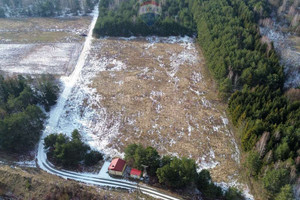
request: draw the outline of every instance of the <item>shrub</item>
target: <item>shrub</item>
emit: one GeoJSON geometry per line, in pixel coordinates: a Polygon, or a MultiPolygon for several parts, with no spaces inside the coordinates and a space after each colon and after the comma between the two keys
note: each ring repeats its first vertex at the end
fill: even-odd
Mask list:
{"type": "Polygon", "coordinates": [[[85,165],[90,166],[97,164],[100,160],[103,160],[103,156],[100,152],[92,150],[93,151],[91,151],[85,155],[84,161],[85,165]]]}
{"type": "Polygon", "coordinates": [[[49,148],[49,152],[48,154],[56,163],[61,165],[65,167],[76,167],[80,162],[84,161],[85,164],[89,166],[96,164],[99,160],[103,159],[102,154],[96,151],[90,151],[90,147],[85,144],[81,141],[81,137],[78,131],[74,130],[72,133],[72,139],[63,134],[51,134],[44,139],[44,148],[47,149],[49,148]]]}
{"type": "Polygon", "coordinates": [[[273,194],[278,193],[281,187],[288,183],[289,179],[289,171],[286,169],[282,169],[275,169],[268,171],[267,172],[265,176],[263,178],[263,184],[265,188],[273,194]]]}
{"type": "Polygon", "coordinates": [[[202,170],[202,171],[198,173],[197,178],[196,185],[197,187],[202,193],[206,198],[213,199],[219,198],[223,197],[223,193],[221,187],[217,186],[213,183],[211,178],[210,173],[208,170],[202,170]]]}
{"type": "Polygon", "coordinates": [[[125,159],[128,163],[141,170],[143,169],[142,165],[144,165],[148,166],[147,171],[149,175],[154,176],[156,175],[156,171],[159,166],[160,162],[160,157],[158,153],[154,148],[149,146],[150,147],[145,148],[141,145],[133,144],[126,146],[125,153],[125,159]]]}
{"type": "Polygon", "coordinates": [[[162,167],[157,169],[157,175],[160,183],[162,183],[169,187],[174,188],[181,188],[186,186],[189,185],[194,182],[197,174],[196,173],[196,166],[195,161],[191,159],[185,158],[180,159],[175,157],[172,157],[171,161],[169,164],[165,165],[162,167]]]}
{"type": "Polygon", "coordinates": [[[245,199],[242,194],[238,189],[230,187],[225,193],[225,199],[228,200],[245,200],[245,199]]]}
{"type": "Polygon", "coordinates": [[[275,200],[294,200],[294,196],[293,193],[292,186],[288,184],[288,185],[283,186],[280,191],[280,193],[276,195],[275,200]]]}
{"type": "Polygon", "coordinates": [[[250,151],[247,157],[246,164],[246,166],[252,176],[254,176],[258,175],[258,174],[260,170],[262,165],[262,161],[260,159],[259,153],[255,151],[250,151]]]}

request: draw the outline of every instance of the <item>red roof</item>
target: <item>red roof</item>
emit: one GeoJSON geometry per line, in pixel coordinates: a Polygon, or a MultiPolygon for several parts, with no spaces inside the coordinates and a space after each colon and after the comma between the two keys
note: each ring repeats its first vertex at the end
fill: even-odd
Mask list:
{"type": "Polygon", "coordinates": [[[147,1],[141,4],[141,6],[148,5],[152,5],[150,4],[157,6],[158,6],[160,5],[156,2],[152,0],[153,1],[150,0],[148,1],[147,1]]]}
{"type": "Polygon", "coordinates": [[[142,172],[140,170],[132,168],[130,174],[131,175],[140,176],[142,172]]]}
{"type": "Polygon", "coordinates": [[[109,170],[118,171],[122,172],[124,167],[126,163],[125,161],[119,158],[114,158],[116,159],[113,159],[109,166],[108,170],[109,168],[109,170]]]}

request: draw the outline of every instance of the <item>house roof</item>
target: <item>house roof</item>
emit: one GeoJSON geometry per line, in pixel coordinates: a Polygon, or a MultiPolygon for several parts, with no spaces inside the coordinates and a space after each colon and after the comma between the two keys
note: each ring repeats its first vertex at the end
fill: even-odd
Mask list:
{"type": "Polygon", "coordinates": [[[140,176],[142,172],[140,170],[132,168],[130,174],[131,175],[140,176]]]}
{"type": "Polygon", "coordinates": [[[119,158],[114,158],[116,159],[113,159],[108,168],[109,170],[118,171],[122,172],[124,167],[126,163],[125,161],[119,158]]]}

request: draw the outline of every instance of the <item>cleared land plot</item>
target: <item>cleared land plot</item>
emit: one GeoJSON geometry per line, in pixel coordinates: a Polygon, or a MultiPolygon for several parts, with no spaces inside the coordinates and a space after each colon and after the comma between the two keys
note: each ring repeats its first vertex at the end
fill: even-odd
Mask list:
{"type": "Polygon", "coordinates": [[[43,74],[66,75],[71,73],[76,63],[81,50],[84,39],[80,34],[87,33],[91,19],[90,17],[84,17],[80,18],[36,18],[14,19],[0,19],[0,70],[7,74],[43,74]]]}
{"type": "Polygon", "coordinates": [[[22,43],[29,44],[27,43],[64,42],[79,42],[83,41],[83,37],[80,36],[81,33],[87,33],[89,25],[91,21],[91,17],[85,17],[77,18],[35,18],[13,19],[0,19],[0,43],[22,43]]]}
{"type": "Polygon", "coordinates": [[[73,69],[76,64],[77,59],[81,49],[81,43],[60,43],[58,44],[0,44],[0,70],[1,70],[7,73],[26,74],[47,74],[64,75],[70,73],[73,69]]]}
{"type": "MultiPolygon", "coordinates": [[[[160,153],[190,157],[196,160],[201,169],[210,168],[215,181],[220,182],[232,182],[238,172],[239,151],[228,126],[228,121],[225,114],[225,107],[218,98],[213,82],[206,76],[204,59],[195,46],[192,38],[148,38],[131,40],[113,39],[103,39],[95,40],[90,55],[90,67],[97,75],[89,86],[96,89],[99,96],[99,103],[105,110],[104,120],[91,118],[91,124],[97,126],[92,128],[94,136],[99,142],[99,148],[105,151],[118,152],[123,152],[126,145],[133,143],[139,143],[157,148],[160,153]],[[106,139],[106,144],[100,141],[106,139]]],[[[97,111],[97,104],[93,103],[93,109],[97,111]]]]}

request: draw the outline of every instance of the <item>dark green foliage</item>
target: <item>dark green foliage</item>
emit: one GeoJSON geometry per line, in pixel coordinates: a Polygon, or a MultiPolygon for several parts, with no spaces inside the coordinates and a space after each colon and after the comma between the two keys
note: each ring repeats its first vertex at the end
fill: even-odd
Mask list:
{"type": "Polygon", "coordinates": [[[286,160],[289,156],[290,150],[288,145],[286,141],[282,142],[284,143],[279,144],[275,151],[275,158],[279,160],[286,160]]]}
{"type": "Polygon", "coordinates": [[[42,77],[38,82],[38,88],[39,92],[38,94],[39,102],[44,106],[46,111],[49,111],[51,106],[55,105],[58,97],[59,92],[59,88],[57,84],[56,84],[53,76],[42,76],[42,77]]]}
{"type": "MultiPolygon", "coordinates": [[[[198,41],[202,48],[208,67],[218,83],[221,97],[225,99],[231,95],[229,103],[229,111],[234,125],[239,126],[241,130],[241,142],[243,150],[248,151],[252,151],[262,136],[264,132],[270,132],[270,138],[263,147],[265,152],[273,152],[271,162],[263,163],[267,159],[261,158],[259,160],[257,154],[250,153],[246,163],[252,176],[257,176],[262,175],[258,179],[268,180],[263,173],[259,173],[263,165],[268,165],[272,166],[272,161],[284,161],[288,159],[295,160],[298,155],[297,152],[300,147],[300,101],[289,102],[284,95],[283,89],[284,77],[283,68],[279,63],[279,59],[274,49],[268,49],[266,44],[262,44],[257,23],[259,17],[266,17],[270,12],[270,8],[267,1],[257,0],[246,1],[238,0],[216,0],[212,1],[204,0],[189,0],[189,7],[192,12],[197,27],[198,37],[198,41]],[[236,91],[232,96],[231,91],[236,91]]],[[[270,198],[274,198],[275,194],[279,192],[280,187],[271,188],[270,198]]],[[[272,187],[268,185],[267,188],[272,187]]]]}
{"type": "Polygon", "coordinates": [[[143,165],[144,165],[148,166],[147,171],[149,175],[154,176],[155,176],[157,168],[159,167],[160,161],[160,157],[158,153],[153,147],[149,147],[145,148],[141,145],[131,144],[126,147],[125,152],[125,159],[127,163],[141,170],[143,169],[143,165]]]}
{"type": "Polygon", "coordinates": [[[172,157],[170,163],[165,165],[162,167],[157,169],[157,176],[159,180],[159,182],[164,184],[169,187],[174,188],[182,188],[190,184],[195,181],[196,173],[196,168],[197,168],[194,160],[185,158],[180,159],[176,157],[172,157]]]}
{"type": "Polygon", "coordinates": [[[3,8],[0,8],[0,18],[5,18],[6,16],[5,17],[5,12],[3,8]]]}
{"type": "Polygon", "coordinates": [[[211,179],[210,172],[207,170],[203,170],[197,174],[196,185],[197,187],[207,199],[217,199],[223,197],[223,194],[222,189],[214,184],[211,179]]]}
{"type": "Polygon", "coordinates": [[[97,164],[100,161],[98,160],[103,160],[103,156],[100,152],[92,150],[93,151],[91,151],[85,155],[84,161],[85,165],[90,166],[97,164]]]}
{"type": "Polygon", "coordinates": [[[41,133],[44,127],[43,124],[45,116],[41,109],[35,105],[39,103],[36,93],[32,89],[28,84],[28,82],[24,77],[20,76],[16,78],[11,78],[5,79],[0,75],[0,148],[3,150],[13,152],[18,152],[18,153],[30,150],[34,147],[36,143],[39,139],[41,133]]]}
{"type": "Polygon", "coordinates": [[[280,193],[277,195],[276,196],[275,200],[293,200],[295,199],[293,193],[292,186],[288,184],[281,188],[280,193]]]}
{"type": "Polygon", "coordinates": [[[219,88],[220,94],[223,99],[227,99],[232,90],[232,81],[228,78],[227,78],[223,80],[220,84],[219,88]]]}
{"type": "Polygon", "coordinates": [[[204,169],[205,170],[203,170],[198,174],[196,184],[199,190],[202,191],[206,190],[208,189],[211,182],[212,182],[211,179],[210,173],[209,171],[204,169]]]}
{"type": "Polygon", "coordinates": [[[100,2],[99,8],[100,14],[96,25],[94,31],[95,36],[126,36],[124,37],[133,36],[137,36],[158,35],[162,36],[177,35],[194,35],[195,29],[192,16],[188,9],[188,5],[187,0],[167,0],[162,6],[162,14],[152,26],[148,26],[142,19],[138,14],[139,4],[137,0],[132,0],[121,2],[120,5],[115,5],[115,2],[112,0],[104,0],[100,2]]]}
{"type": "Polygon", "coordinates": [[[82,160],[88,166],[95,165],[98,161],[103,159],[102,154],[96,151],[90,151],[90,147],[85,144],[81,141],[81,137],[78,131],[74,130],[72,133],[72,137],[71,139],[66,136],[62,134],[51,134],[44,139],[45,149],[50,149],[48,154],[56,163],[65,167],[77,167],[82,160]]]}
{"type": "Polygon", "coordinates": [[[246,166],[252,176],[257,176],[262,166],[262,162],[259,155],[256,151],[252,151],[248,154],[246,162],[246,166]]]}
{"type": "Polygon", "coordinates": [[[49,0],[45,1],[43,1],[39,2],[38,8],[39,8],[38,12],[39,16],[45,17],[54,16],[55,12],[55,5],[53,1],[49,0]]]}
{"type": "Polygon", "coordinates": [[[5,150],[16,152],[20,152],[25,151],[32,149],[38,140],[43,129],[43,121],[45,117],[43,113],[37,106],[33,105],[29,105],[24,111],[12,114],[6,117],[0,121],[0,129],[1,147],[5,150]]]}
{"type": "Polygon", "coordinates": [[[3,6],[0,10],[0,18],[5,17],[4,12],[8,7],[11,15],[14,16],[18,15],[31,17],[34,16],[47,17],[51,17],[58,16],[64,14],[63,12],[68,12],[65,14],[69,14],[78,15],[80,11],[83,14],[90,13],[98,1],[99,0],[70,0],[66,1],[58,0],[40,0],[30,1],[23,5],[24,0],[0,0],[3,2],[3,6]],[[30,3],[30,5],[27,4],[30,3]]]}
{"type": "Polygon", "coordinates": [[[266,175],[263,178],[263,184],[265,188],[269,191],[274,194],[281,190],[280,189],[280,188],[289,182],[289,172],[287,169],[283,169],[282,168],[278,169],[274,169],[267,171],[266,175]]]}
{"type": "Polygon", "coordinates": [[[235,188],[230,187],[225,193],[225,200],[245,200],[245,199],[240,191],[239,191],[235,188]]]}
{"type": "Polygon", "coordinates": [[[45,138],[44,141],[44,145],[46,149],[51,147],[55,147],[54,146],[57,141],[58,135],[56,134],[51,134],[45,138]]]}
{"type": "Polygon", "coordinates": [[[278,61],[278,57],[274,54],[267,53],[266,50],[260,42],[260,37],[257,32],[257,28],[254,22],[253,13],[247,6],[245,1],[237,0],[228,1],[224,0],[208,1],[204,0],[190,1],[195,21],[197,25],[198,35],[198,40],[202,48],[210,70],[219,83],[221,93],[226,96],[226,93],[231,93],[232,88],[239,88],[245,84],[253,87],[257,85],[268,85],[275,89],[281,87],[283,80],[283,70],[278,61]]]}

